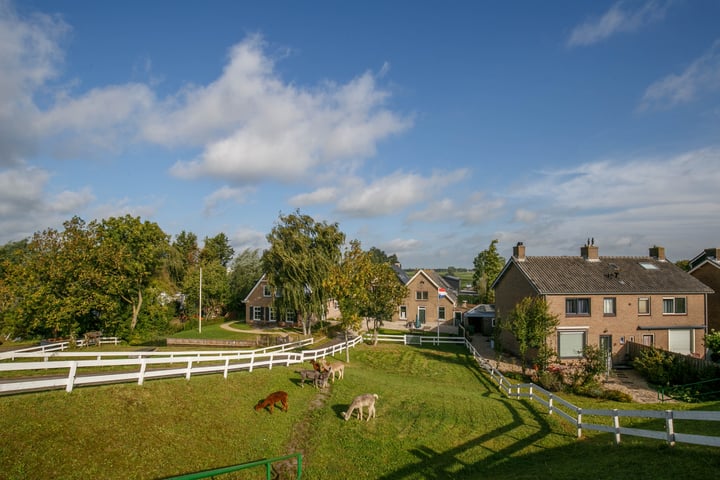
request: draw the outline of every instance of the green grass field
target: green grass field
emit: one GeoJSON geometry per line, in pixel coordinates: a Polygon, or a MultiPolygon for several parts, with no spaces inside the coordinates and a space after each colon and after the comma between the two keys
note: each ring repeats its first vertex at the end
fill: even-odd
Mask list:
{"type": "MultiPolygon", "coordinates": [[[[587,438],[576,440],[574,428],[531,403],[505,398],[461,347],[410,347],[384,344],[373,346],[361,345],[351,350],[351,363],[346,367],[345,377],[324,390],[298,386],[297,366],[232,373],[226,380],[220,375],[193,376],[189,381],[182,379],[148,381],[142,386],[131,384],[77,388],[71,393],[56,391],[0,397],[0,479],[156,479],[298,452],[303,454],[303,479],[538,479],[614,479],[630,475],[646,478],[707,478],[720,470],[720,451],[716,448],[680,445],[670,448],[661,441],[624,437],[621,446],[614,445],[610,434],[588,432],[587,438]],[[378,393],[377,418],[365,423],[354,418],[346,422],[340,417],[356,394],[378,393]],[[252,407],[268,393],[281,389],[289,392],[289,412],[256,412],[252,407]]],[[[593,403],[581,406],[637,410],[638,404],[593,403]]],[[[262,468],[248,473],[220,478],[265,478],[262,468]]],[[[697,427],[701,433],[720,435],[718,424],[697,427]]],[[[682,406],[702,410],[720,410],[718,403],[682,406]]],[[[666,409],[667,405],[645,405],[641,408],[666,409]]]]}

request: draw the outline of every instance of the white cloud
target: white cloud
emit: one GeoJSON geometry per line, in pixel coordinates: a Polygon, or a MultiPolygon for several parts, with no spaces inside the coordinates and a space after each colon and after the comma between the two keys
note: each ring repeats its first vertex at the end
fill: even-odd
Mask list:
{"type": "Polygon", "coordinates": [[[235,188],[227,186],[223,186],[206,197],[204,201],[205,205],[205,215],[214,215],[219,205],[228,203],[237,204],[242,204],[247,202],[247,197],[257,190],[253,187],[235,188]]]}
{"type": "Polygon", "coordinates": [[[536,212],[521,208],[520,208],[515,211],[513,220],[517,222],[526,223],[530,223],[537,219],[538,216],[536,212]]]}
{"type": "Polygon", "coordinates": [[[47,189],[51,176],[49,172],[37,168],[20,167],[0,171],[0,244],[28,237],[37,231],[47,228],[60,226],[68,217],[73,215],[93,202],[95,198],[90,189],[86,188],[76,192],[70,191],[64,191],[57,194],[49,193],[47,189]]]}
{"type": "Polygon", "coordinates": [[[590,20],[574,28],[566,44],[571,47],[592,45],[619,33],[634,32],[646,25],[664,18],[665,14],[670,2],[651,0],[644,3],[638,10],[625,9],[625,2],[618,2],[611,6],[601,17],[590,20]]]}
{"type": "Polygon", "coordinates": [[[29,153],[34,151],[35,132],[32,124],[38,113],[33,97],[37,88],[56,76],[58,66],[63,62],[64,54],[58,43],[69,30],[68,25],[58,18],[37,14],[28,19],[20,19],[9,3],[2,1],[0,5],[0,73],[0,142],[0,165],[17,165],[29,153]]]}
{"type": "Polygon", "coordinates": [[[710,49],[700,57],[692,62],[681,74],[671,74],[651,84],[646,90],[641,101],[640,110],[656,107],[658,108],[671,107],[696,100],[698,96],[704,93],[720,89],[720,40],[714,42],[710,49]]]}
{"type": "Polygon", "coordinates": [[[260,37],[253,36],[232,48],[227,66],[219,79],[207,87],[190,87],[178,98],[149,119],[144,128],[145,136],[153,141],[168,145],[192,142],[204,145],[202,153],[196,159],[176,163],[170,171],[179,177],[192,178],[203,176],[220,177],[242,183],[272,179],[290,182],[299,180],[313,173],[315,167],[374,155],[377,142],[411,127],[412,120],[383,108],[390,94],[378,88],[375,76],[368,72],[343,85],[326,83],[315,89],[302,89],[283,82],[274,71],[274,64],[263,50],[264,45],[260,37]]]}
{"type": "Polygon", "coordinates": [[[354,217],[369,217],[397,213],[412,205],[441,196],[444,188],[465,178],[469,174],[465,168],[448,172],[435,172],[429,177],[424,177],[420,175],[397,172],[369,183],[357,179],[351,188],[343,189],[343,196],[338,201],[336,208],[338,212],[354,217]]]}
{"type": "Polygon", "coordinates": [[[322,187],[312,192],[296,195],[290,198],[288,201],[293,207],[303,207],[311,205],[327,203],[333,202],[338,197],[338,189],[334,187],[322,187]]]}
{"type": "Polygon", "coordinates": [[[269,245],[266,239],[266,234],[248,227],[241,227],[234,233],[230,235],[230,241],[231,245],[235,251],[237,253],[247,249],[256,250],[254,249],[265,250],[269,245]]]}

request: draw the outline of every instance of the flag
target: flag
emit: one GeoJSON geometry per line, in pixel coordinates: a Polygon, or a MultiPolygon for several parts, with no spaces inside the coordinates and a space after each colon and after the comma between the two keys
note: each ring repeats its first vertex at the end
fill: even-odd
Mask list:
{"type": "Polygon", "coordinates": [[[446,290],[445,288],[439,288],[438,290],[438,294],[439,298],[443,298],[444,297],[447,295],[446,290]]]}

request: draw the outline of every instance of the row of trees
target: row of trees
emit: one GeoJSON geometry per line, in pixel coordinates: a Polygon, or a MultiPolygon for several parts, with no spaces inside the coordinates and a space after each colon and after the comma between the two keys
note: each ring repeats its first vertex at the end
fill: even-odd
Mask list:
{"type": "Polygon", "coordinates": [[[64,223],[61,230],[50,229],[34,234],[31,238],[0,247],[0,330],[5,338],[23,337],[28,338],[72,337],[94,329],[133,340],[147,339],[197,322],[201,274],[203,318],[212,318],[243,310],[242,301],[263,273],[267,273],[270,286],[283,293],[276,298],[275,307],[281,315],[292,310],[302,319],[304,334],[310,334],[310,320],[324,318],[328,300],[335,298],[344,314],[342,324],[346,331],[359,328],[362,319],[373,319],[375,329],[391,316],[406,294],[405,287],[398,280],[392,266],[398,260],[374,247],[367,251],[362,250],[359,241],[352,241],[345,249],[345,237],[338,225],[319,222],[297,211],[289,215],[282,215],[267,237],[270,247],[261,255],[258,250],[245,250],[236,256],[225,233],[205,238],[201,249],[196,234],[183,231],[172,240],[157,224],[127,215],[86,223],[77,216],[64,223]]]}
{"type": "Polygon", "coordinates": [[[126,338],[145,337],[165,333],[173,324],[174,319],[197,318],[200,269],[203,276],[203,315],[212,317],[224,314],[228,309],[239,305],[261,273],[260,255],[257,250],[246,250],[236,257],[224,233],[204,238],[204,246],[200,249],[196,234],[183,231],[172,241],[157,224],[127,215],[87,223],[77,216],[65,222],[62,230],[50,229],[35,233],[30,239],[7,244],[0,249],[0,330],[6,338],[17,337],[41,338],[54,337],[71,337],[90,330],[99,330],[126,338]]]}

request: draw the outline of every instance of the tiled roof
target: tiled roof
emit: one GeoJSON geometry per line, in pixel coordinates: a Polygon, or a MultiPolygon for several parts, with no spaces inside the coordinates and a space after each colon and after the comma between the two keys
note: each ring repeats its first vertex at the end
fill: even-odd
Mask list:
{"type": "Polygon", "coordinates": [[[601,257],[596,261],[588,261],[581,257],[525,257],[524,261],[519,261],[515,258],[510,259],[535,287],[540,294],[623,294],[648,293],[646,294],[713,293],[710,288],[669,261],[660,261],[653,257],[601,257]]]}

